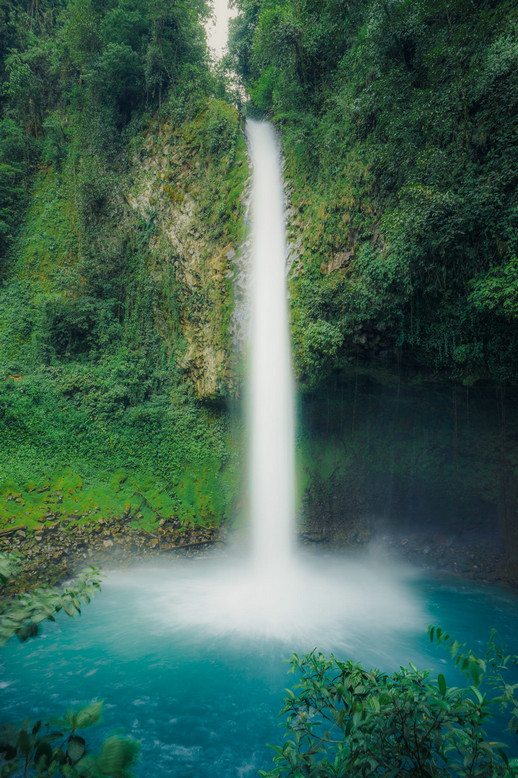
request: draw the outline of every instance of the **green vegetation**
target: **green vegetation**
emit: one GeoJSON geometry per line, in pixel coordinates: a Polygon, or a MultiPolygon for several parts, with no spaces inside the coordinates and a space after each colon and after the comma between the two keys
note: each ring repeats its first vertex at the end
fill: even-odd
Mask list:
{"type": "Polygon", "coordinates": [[[345,662],[314,652],[299,658],[296,654],[292,659],[292,670],[301,676],[296,693],[289,691],[282,713],[287,714],[288,741],[276,748],[275,769],[262,775],[271,778],[286,776],[328,777],[349,775],[360,776],[411,776],[426,778],[478,776],[482,778],[511,778],[518,773],[518,759],[509,760],[505,751],[506,744],[488,741],[484,728],[502,707],[510,713],[509,731],[516,732],[518,705],[516,694],[518,685],[508,682],[508,671],[517,661],[516,657],[504,656],[491,637],[485,658],[479,658],[452,639],[439,628],[430,628],[430,639],[447,645],[456,664],[468,677],[471,686],[465,688],[449,687],[442,673],[432,680],[430,673],[417,670],[413,665],[389,675],[376,670],[369,671],[350,661],[345,662]],[[496,688],[496,694],[489,695],[481,686],[485,676],[496,688]]]}
{"type": "Polygon", "coordinates": [[[515,382],[518,348],[515,323],[516,289],[518,159],[515,120],[518,97],[517,3],[513,0],[490,0],[475,5],[467,0],[238,0],[241,16],[233,25],[231,56],[251,95],[251,110],[269,115],[280,128],[291,189],[293,237],[302,247],[292,271],[292,317],[298,372],[307,388],[324,382],[348,360],[394,355],[469,382],[485,377],[515,382]]]}
{"type": "MultiPolygon", "coordinates": [[[[242,195],[248,173],[240,116],[228,99],[232,89],[209,66],[201,23],[208,11],[206,0],[37,0],[0,0],[0,527],[33,529],[44,516],[87,523],[97,514],[125,516],[136,527],[152,527],[158,518],[213,526],[233,515],[240,457],[224,404],[235,388],[231,369],[232,257],[241,239],[242,195]]],[[[350,363],[393,355],[471,383],[482,377],[514,383],[518,361],[518,203],[517,199],[518,5],[509,0],[235,0],[243,13],[234,23],[230,58],[251,94],[250,113],[268,114],[281,129],[291,190],[291,231],[302,247],[291,271],[291,304],[297,368],[303,387],[314,390],[350,363]]],[[[472,685],[461,690],[412,667],[389,675],[314,653],[293,662],[303,681],[285,703],[291,740],[278,750],[273,776],[393,775],[515,776],[501,745],[487,741],[482,727],[500,704],[511,708],[511,728],[516,730],[516,686],[502,680],[514,658],[503,656],[493,642],[483,661],[435,630],[430,637],[446,643],[472,685]],[[497,684],[496,696],[488,696],[480,686],[486,674],[497,684]]],[[[139,749],[135,742],[112,735],[94,755],[79,732],[100,720],[100,701],[51,723],[27,722],[0,732],[0,775],[130,776],[139,749]]],[[[40,590],[0,603],[0,644],[14,635],[26,640],[60,609],[73,616],[99,585],[94,571],[61,592],[40,590]]],[[[306,443],[309,480],[322,482],[322,500],[333,499],[338,459],[358,490],[364,470],[353,463],[380,448],[379,434],[357,428],[357,373],[349,448],[336,436],[322,458],[320,441],[306,443]]],[[[408,434],[378,460],[376,475],[430,472],[428,441],[408,447],[408,434]]],[[[445,486],[455,488],[458,476],[457,394],[453,395],[455,472],[445,486]]],[[[473,466],[471,476],[489,493],[494,472],[487,467],[482,478],[473,466]]],[[[11,563],[0,557],[0,584],[16,573],[11,563]]],[[[374,502],[384,485],[371,485],[374,502]]],[[[492,468],[501,462],[489,447],[492,468]]]]}
{"type": "Polygon", "coordinates": [[[208,65],[202,22],[208,12],[205,1],[166,4],[149,0],[92,0],[88,2],[46,0],[34,5],[8,0],[0,5],[0,438],[2,442],[1,522],[21,523],[31,528],[44,511],[83,518],[100,511],[118,515],[129,511],[137,524],[172,515],[181,522],[217,523],[232,514],[236,480],[228,419],[220,399],[230,391],[231,248],[238,245],[241,233],[241,193],[248,174],[244,142],[236,109],[213,96],[225,92],[208,65]]]}
{"type": "Polygon", "coordinates": [[[69,710],[61,717],[45,722],[39,720],[32,724],[28,719],[20,726],[8,725],[0,729],[0,775],[5,778],[10,775],[21,775],[20,770],[24,771],[24,776],[58,776],[62,778],[135,778],[132,769],[137,761],[140,747],[137,741],[117,735],[110,735],[102,744],[97,754],[90,750],[84,736],[77,734],[101,721],[103,702],[94,702],[76,711],[69,710]]]}
{"type": "Polygon", "coordinates": [[[117,735],[110,735],[102,744],[97,754],[90,750],[84,737],[78,733],[100,722],[103,703],[99,700],[77,711],[68,711],[61,717],[45,722],[39,720],[33,724],[27,719],[21,727],[10,725],[0,728],[0,776],[19,775],[22,768],[24,776],[38,776],[66,778],[134,778],[133,768],[138,759],[139,742],[117,735]]]}
{"type": "MultiPolygon", "coordinates": [[[[21,725],[11,724],[3,725],[0,729],[0,776],[20,775],[22,769],[24,776],[60,776],[64,778],[104,778],[133,778],[131,770],[139,754],[139,743],[116,734],[108,737],[102,744],[98,755],[88,750],[86,741],[78,732],[97,724],[101,719],[103,702],[96,701],[77,711],[68,711],[61,717],[44,722],[40,719],[33,724],[27,719],[21,725]]],[[[54,615],[62,610],[71,617],[80,613],[81,600],[88,603],[95,592],[100,589],[100,575],[92,568],[83,573],[62,591],[48,587],[26,594],[19,595],[17,599],[0,601],[0,646],[15,635],[22,641],[37,636],[40,622],[47,620],[55,621],[54,615]]],[[[0,554],[0,585],[5,586],[19,571],[19,559],[14,555],[0,554]]]]}
{"type": "MultiPolygon", "coordinates": [[[[15,599],[0,599],[0,646],[4,645],[15,634],[22,642],[38,634],[39,624],[45,620],[55,621],[54,615],[62,610],[69,616],[73,617],[81,613],[81,601],[89,603],[96,591],[100,590],[100,582],[102,577],[95,568],[89,568],[78,575],[70,585],[61,590],[54,589],[47,587],[21,594],[15,599]]],[[[19,556],[0,553],[0,585],[3,587],[16,577],[19,571],[19,556]]]]}

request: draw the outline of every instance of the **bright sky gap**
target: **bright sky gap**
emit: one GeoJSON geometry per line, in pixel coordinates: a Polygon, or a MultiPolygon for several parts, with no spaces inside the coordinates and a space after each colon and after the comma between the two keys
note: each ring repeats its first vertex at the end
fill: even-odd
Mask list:
{"type": "Polygon", "coordinates": [[[226,52],[228,39],[228,28],[229,20],[237,15],[236,9],[230,9],[227,0],[212,0],[213,15],[209,20],[206,26],[208,46],[214,59],[220,60],[226,52]]]}

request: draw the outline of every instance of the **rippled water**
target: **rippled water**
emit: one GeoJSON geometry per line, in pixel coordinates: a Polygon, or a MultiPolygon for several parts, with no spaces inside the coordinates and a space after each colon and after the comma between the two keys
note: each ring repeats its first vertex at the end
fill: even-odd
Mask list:
{"type": "Polygon", "coordinates": [[[119,726],[142,743],[142,756],[137,772],[139,776],[219,778],[253,775],[271,765],[271,752],[266,743],[280,743],[283,731],[277,718],[286,687],[295,683],[284,661],[295,651],[311,650],[314,646],[388,670],[413,662],[418,666],[440,668],[450,684],[456,680],[446,653],[431,646],[425,632],[427,623],[439,624],[476,650],[484,649],[491,626],[497,628],[501,641],[518,651],[517,597],[502,590],[486,589],[455,579],[430,579],[409,568],[390,567],[374,558],[352,561],[340,555],[303,559],[298,570],[300,595],[278,593],[287,621],[269,619],[253,600],[253,591],[243,589],[239,616],[230,617],[237,603],[228,601],[232,578],[238,592],[244,571],[230,559],[198,559],[157,570],[141,568],[110,574],[101,592],[77,621],[62,617],[54,624],[45,624],[39,637],[23,645],[13,641],[3,650],[1,692],[3,721],[54,714],[99,699],[105,699],[105,719],[90,734],[100,740],[119,726]],[[288,617],[288,597],[302,624],[288,617]],[[244,603],[251,596],[247,615],[244,603]]]}

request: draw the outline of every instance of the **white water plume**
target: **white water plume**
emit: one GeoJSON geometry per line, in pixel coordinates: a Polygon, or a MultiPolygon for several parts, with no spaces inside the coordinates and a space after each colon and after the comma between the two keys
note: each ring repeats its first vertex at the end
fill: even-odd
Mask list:
{"type": "Polygon", "coordinates": [[[111,575],[107,585],[138,590],[138,605],[134,616],[143,626],[144,633],[169,634],[194,645],[212,645],[215,640],[265,640],[288,644],[289,650],[305,651],[315,648],[325,651],[339,651],[347,655],[361,655],[362,645],[381,657],[390,655],[392,645],[404,643],[405,635],[424,633],[430,618],[416,593],[416,571],[406,565],[394,564],[375,556],[366,555],[322,554],[307,555],[295,560],[285,576],[269,576],[251,567],[235,548],[233,553],[227,552],[210,558],[176,561],[173,567],[135,568],[128,573],[118,572],[111,575]]]}
{"type": "Polygon", "coordinates": [[[251,318],[250,339],[251,357],[249,387],[250,482],[250,505],[253,555],[256,575],[262,575],[267,579],[287,574],[293,558],[295,477],[294,472],[294,398],[287,305],[286,270],[287,250],[285,232],[284,198],[279,147],[271,125],[261,122],[249,121],[246,127],[253,170],[251,211],[252,215],[252,261],[249,297],[251,318]]]}

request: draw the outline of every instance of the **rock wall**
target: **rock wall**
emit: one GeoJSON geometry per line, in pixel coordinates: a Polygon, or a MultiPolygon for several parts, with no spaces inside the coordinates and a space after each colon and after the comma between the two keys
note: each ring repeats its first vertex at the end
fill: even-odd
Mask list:
{"type": "Polygon", "coordinates": [[[233,278],[239,272],[236,261],[243,232],[242,194],[248,174],[245,144],[237,113],[232,107],[222,104],[217,107],[233,131],[233,147],[211,150],[210,136],[207,145],[204,141],[205,124],[210,122],[204,115],[197,121],[196,134],[164,124],[148,135],[132,159],[131,186],[125,196],[129,205],[146,224],[152,225],[152,236],[149,242],[149,270],[162,288],[161,306],[156,312],[158,329],[169,350],[175,350],[177,364],[192,383],[199,398],[207,399],[225,395],[233,389],[231,321],[233,306],[233,278]]]}

